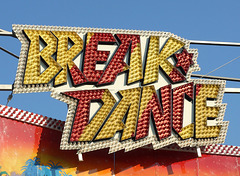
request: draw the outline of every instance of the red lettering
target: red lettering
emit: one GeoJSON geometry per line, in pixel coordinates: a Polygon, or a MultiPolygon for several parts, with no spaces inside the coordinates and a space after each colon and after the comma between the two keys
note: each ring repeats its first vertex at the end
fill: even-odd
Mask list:
{"type": "Polygon", "coordinates": [[[83,72],[89,82],[98,82],[103,72],[102,70],[96,70],[96,64],[98,63],[102,63],[106,62],[110,52],[108,51],[98,51],[97,49],[99,42],[105,42],[110,44],[114,42],[115,42],[115,40],[112,34],[108,33],[88,33],[87,36],[86,47],[85,52],[84,65],[83,72]]]}

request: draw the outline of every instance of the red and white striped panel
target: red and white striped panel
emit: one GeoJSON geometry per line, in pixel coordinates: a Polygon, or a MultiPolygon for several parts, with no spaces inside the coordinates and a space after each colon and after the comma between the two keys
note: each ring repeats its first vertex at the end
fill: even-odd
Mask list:
{"type": "Polygon", "coordinates": [[[238,146],[225,145],[221,145],[213,144],[215,145],[210,145],[206,146],[202,152],[204,153],[211,154],[227,155],[238,156],[240,156],[240,147],[238,146]]]}
{"type": "Polygon", "coordinates": [[[13,119],[24,122],[48,128],[60,131],[62,131],[64,126],[64,121],[54,119],[44,116],[40,115],[30,112],[22,110],[15,108],[9,107],[4,105],[0,105],[0,116],[1,116],[13,119]]]}
{"type": "MultiPolygon", "coordinates": [[[[240,156],[240,146],[223,145],[213,144],[214,145],[202,146],[200,148],[202,153],[205,154],[221,155],[240,156]]],[[[176,151],[189,152],[196,153],[196,157],[197,155],[197,148],[195,147],[187,147],[181,148],[176,144],[171,144],[171,145],[164,147],[161,149],[160,150],[176,151]]],[[[149,145],[142,148],[152,149],[152,147],[153,146],[149,145]]]]}
{"type": "MultiPolygon", "coordinates": [[[[236,156],[240,156],[240,146],[222,145],[214,144],[212,145],[204,146],[200,147],[202,153],[208,154],[221,155],[227,155],[236,156]]],[[[197,154],[197,150],[196,147],[190,147],[180,148],[178,145],[174,144],[163,148],[163,150],[181,151],[188,152],[196,152],[197,154]]]]}

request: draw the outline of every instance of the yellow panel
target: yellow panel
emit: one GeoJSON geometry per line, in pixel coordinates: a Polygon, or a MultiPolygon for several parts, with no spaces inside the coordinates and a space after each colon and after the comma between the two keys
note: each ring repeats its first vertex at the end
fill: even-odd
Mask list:
{"type": "Polygon", "coordinates": [[[51,56],[56,52],[57,40],[53,34],[49,31],[31,30],[24,30],[27,36],[30,40],[30,45],[28,55],[27,62],[24,79],[24,84],[38,84],[49,83],[54,77],[61,69],[61,67],[51,56]],[[46,62],[49,67],[42,73],[40,73],[40,56],[46,62]],[[39,42],[39,37],[40,37],[46,42],[47,46],[41,51],[40,50],[39,42]]]}
{"type": "Polygon", "coordinates": [[[142,67],[141,50],[140,43],[138,43],[136,47],[135,47],[131,53],[130,64],[130,66],[128,78],[128,84],[141,80],[143,78],[142,71],[142,67]]]}
{"type": "Polygon", "coordinates": [[[204,85],[200,85],[200,91],[197,93],[195,107],[195,130],[196,138],[205,138],[218,137],[219,135],[220,130],[221,126],[207,126],[207,118],[209,117],[213,118],[217,118],[219,113],[219,107],[208,107],[206,106],[206,102],[207,98],[217,98],[218,93],[220,85],[216,85],[202,84],[204,85]]]}
{"type": "Polygon", "coordinates": [[[64,69],[56,76],[54,84],[57,85],[59,85],[67,82],[67,64],[70,70],[75,65],[73,61],[74,58],[80,53],[83,48],[83,41],[80,37],[76,32],[57,31],[53,31],[53,33],[58,39],[57,59],[57,61],[61,66],[64,69]],[[69,49],[68,48],[68,38],[69,38],[73,41],[74,45],[69,49]]]}
{"type": "Polygon", "coordinates": [[[91,37],[95,34],[93,33],[88,32],[87,35],[87,40],[86,45],[89,44],[91,37]]]}
{"type": "Polygon", "coordinates": [[[138,110],[140,97],[141,89],[142,88],[133,88],[135,89],[131,89],[119,91],[122,96],[123,96],[121,100],[109,118],[96,138],[97,140],[101,139],[105,139],[114,137],[115,133],[118,131],[123,129],[122,140],[128,139],[134,136],[137,120],[138,110]],[[128,109],[129,107],[129,110],[126,121],[125,126],[122,121],[128,109]]]}
{"type": "Polygon", "coordinates": [[[134,136],[136,128],[137,118],[138,114],[139,104],[140,98],[141,88],[137,88],[135,89],[131,89],[127,91],[120,91],[123,96],[129,98],[126,98],[126,101],[129,101],[130,99],[130,102],[126,102],[126,104],[129,103],[129,104],[131,103],[130,107],[126,121],[121,140],[125,140],[130,138],[134,136]]]}
{"type": "Polygon", "coordinates": [[[193,123],[191,124],[186,126],[181,129],[181,132],[179,132],[179,136],[180,135],[182,139],[186,139],[190,138],[194,136],[194,124],[193,123]]]}
{"type": "Polygon", "coordinates": [[[158,80],[158,75],[159,65],[160,65],[164,72],[168,75],[171,73],[174,67],[173,66],[167,59],[169,57],[185,45],[181,42],[171,37],[172,38],[169,38],[167,42],[164,46],[160,53],[159,52],[159,37],[157,36],[151,36],[150,39],[149,47],[147,57],[146,67],[145,71],[144,80],[144,84],[147,84],[152,83],[158,80]]]}
{"type": "Polygon", "coordinates": [[[106,89],[102,97],[103,105],[96,114],[91,121],[86,127],[83,132],[80,138],[79,137],[79,141],[92,141],[94,136],[95,136],[97,132],[108,115],[116,102],[115,98],[112,95],[109,90],[106,89]]]}

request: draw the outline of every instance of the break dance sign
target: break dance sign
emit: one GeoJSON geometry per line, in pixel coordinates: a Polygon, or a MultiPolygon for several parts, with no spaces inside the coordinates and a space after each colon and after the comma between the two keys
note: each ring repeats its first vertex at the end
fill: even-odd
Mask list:
{"type": "Polygon", "coordinates": [[[108,148],[110,153],[122,150],[129,151],[143,146],[152,145],[153,149],[158,149],[176,142],[180,147],[195,146],[223,143],[225,139],[228,126],[228,122],[223,120],[226,104],[222,104],[222,100],[226,81],[219,80],[191,79],[192,72],[200,70],[197,61],[198,51],[189,47],[189,41],[168,32],[145,31],[112,29],[47,26],[13,25],[13,31],[22,44],[13,93],[50,92],[52,97],[68,104],[68,110],[60,147],[64,150],[77,150],[81,153],[108,148]]]}

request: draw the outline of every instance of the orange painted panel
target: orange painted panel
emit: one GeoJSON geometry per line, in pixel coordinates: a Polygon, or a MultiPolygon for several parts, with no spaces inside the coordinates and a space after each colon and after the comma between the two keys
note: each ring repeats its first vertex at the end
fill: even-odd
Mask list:
{"type": "Polygon", "coordinates": [[[108,149],[100,150],[83,154],[83,161],[78,161],[77,151],[66,151],[60,150],[60,143],[62,132],[47,128],[33,125],[3,117],[0,117],[0,175],[20,175],[73,176],[77,175],[108,176],[115,174],[117,176],[164,176],[168,175],[175,176],[239,176],[240,170],[239,162],[240,164],[240,158],[233,156],[207,155],[203,153],[202,158],[198,158],[196,153],[189,152],[158,150],[154,150],[147,148],[141,148],[128,152],[120,151],[114,154],[108,154],[108,149]]]}

